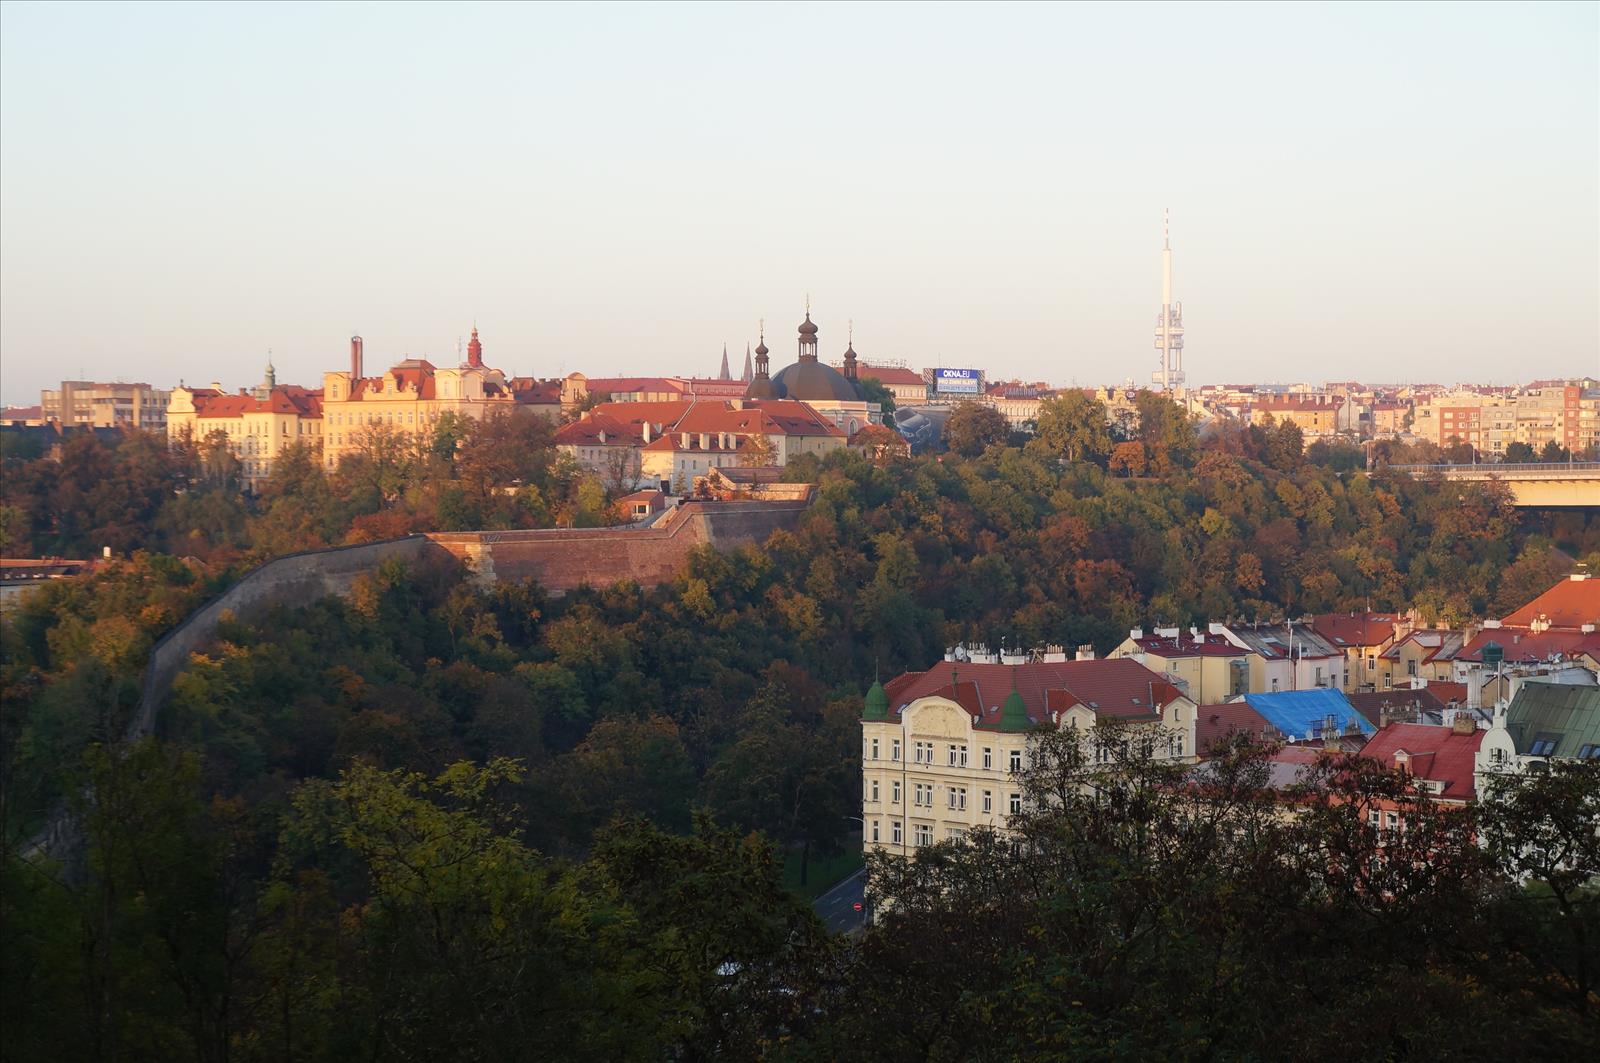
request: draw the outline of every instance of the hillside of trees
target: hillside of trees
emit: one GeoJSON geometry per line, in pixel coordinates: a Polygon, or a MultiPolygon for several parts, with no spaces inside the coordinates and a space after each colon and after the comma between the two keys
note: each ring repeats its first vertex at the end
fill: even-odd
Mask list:
{"type": "MultiPolygon", "coordinates": [[[[1019,904],[980,966],[961,974],[957,944],[972,927],[929,900],[860,942],[832,942],[777,882],[777,859],[792,848],[808,858],[846,845],[859,804],[859,703],[871,676],[927,667],[954,641],[1115,645],[1131,624],[1414,606],[1442,623],[1514,609],[1581,558],[1600,564],[1600,522],[1583,514],[1520,514],[1492,484],[1445,484],[1363,472],[1340,450],[1305,447],[1291,428],[1237,428],[1198,439],[1174,408],[1152,406],[1129,440],[1074,434],[1094,417],[1065,418],[1024,446],[988,441],[970,455],[804,460],[788,475],[817,484],[815,505],[761,548],[698,552],[670,585],[591,588],[552,601],[537,586],[476,587],[451,562],[383,566],[348,595],[225,625],[174,687],[155,741],[118,744],[149,644],[251,561],[295,549],[432,528],[603,520],[607,487],[552,463],[535,427],[492,423],[420,453],[366,455],[330,476],[307,454],[283,463],[259,499],[243,498],[219,454],[132,437],[116,448],[74,440],[60,462],[7,458],[5,533],[32,553],[81,553],[102,540],[133,555],[83,582],[45,586],[5,619],[0,667],[6,1058],[630,1058],[743,1056],[1011,1058],[1032,1044],[1065,1054],[1240,1055],[1274,1057],[1269,1009],[1302,1009],[1300,1047],[1362,1005],[1346,992],[1319,1009],[1315,980],[1255,999],[1236,908],[1161,959],[1098,954],[1150,988],[1084,1002],[1084,1016],[1061,1015],[1083,978],[1082,935],[1023,950],[1035,923],[1065,917],[1048,889],[1019,904]],[[1195,1028],[1197,1000],[1174,1001],[1170,1040],[1150,1026],[1156,985],[1175,988],[1215,949],[1229,954],[1228,1036],[1195,1028]],[[77,801],[89,844],[82,868],[38,868],[16,856],[28,829],[63,795],[77,801]],[[873,1012],[896,999],[980,1024],[1007,1023],[1007,1037],[868,1031],[873,1012]],[[940,952],[914,954],[938,926],[940,952]]],[[[1369,1003],[1403,988],[1399,963],[1429,965],[1428,1002],[1482,1005],[1485,956],[1462,958],[1505,883],[1505,868],[1472,865],[1469,898],[1429,880],[1454,924],[1420,954],[1380,897],[1304,880],[1263,879],[1228,904],[1304,905],[1330,928],[1307,947],[1349,977],[1374,976],[1369,1003]],[[1391,934],[1338,961],[1343,931],[1391,934]]],[[[1587,995],[1539,1020],[1561,1038],[1595,1017],[1587,995]]],[[[1093,860],[1121,860],[1114,835],[1079,840],[1093,860]]],[[[1122,803],[1118,816],[1170,826],[1168,813],[1122,803]]],[[[1449,1055],[1418,1043],[1394,1055],[1449,1055]]],[[[1272,848],[1225,857],[1260,864],[1272,848]]]]}

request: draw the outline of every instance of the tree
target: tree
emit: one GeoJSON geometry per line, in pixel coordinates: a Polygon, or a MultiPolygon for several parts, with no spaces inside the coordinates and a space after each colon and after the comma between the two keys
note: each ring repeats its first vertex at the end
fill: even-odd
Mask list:
{"type": "Polygon", "coordinates": [[[877,378],[868,376],[860,379],[859,382],[864,400],[869,403],[878,403],[881,408],[881,412],[886,415],[894,411],[896,406],[892,391],[877,378]]]}
{"type": "Polygon", "coordinates": [[[763,433],[757,432],[743,437],[743,445],[740,449],[739,458],[741,465],[749,467],[763,467],[777,465],[777,449],[770,437],[763,433]]]}
{"type": "Polygon", "coordinates": [[[1145,445],[1138,441],[1128,441],[1116,444],[1109,458],[1108,471],[1125,476],[1139,476],[1144,474],[1146,468],[1145,445]]]}
{"type": "Polygon", "coordinates": [[[990,405],[968,400],[958,404],[945,423],[944,438],[948,448],[958,454],[969,457],[979,455],[990,445],[1004,442],[1009,438],[1010,430],[1005,418],[990,405]]]}
{"type": "Polygon", "coordinates": [[[1549,440],[1540,450],[1538,460],[1543,463],[1557,463],[1569,461],[1571,457],[1571,452],[1554,440],[1549,440]]]}
{"type": "Polygon", "coordinates": [[[1528,443],[1521,441],[1516,441],[1507,445],[1504,452],[1503,460],[1508,463],[1530,463],[1537,460],[1533,447],[1528,443]]]}
{"type": "Polygon", "coordinates": [[[1520,962],[1505,974],[1521,980],[1520,992],[1544,996],[1554,992],[1579,1018],[1600,1018],[1600,839],[1600,761],[1555,760],[1540,773],[1490,775],[1482,799],[1480,818],[1484,846],[1505,877],[1488,923],[1503,950],[1520,962]]]}
{"type": "Polygon", "coordinates": [[[1074,387],[1041,402],[1036,422],[1034,442],[1039,449],[1071,461],[1092,461],[1103,463],[1111,452],[1113,441],[1104,404],[1074,387]]]}

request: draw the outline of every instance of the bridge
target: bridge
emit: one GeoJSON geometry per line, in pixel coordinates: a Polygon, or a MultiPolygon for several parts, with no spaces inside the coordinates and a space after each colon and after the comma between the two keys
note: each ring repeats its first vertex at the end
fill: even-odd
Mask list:
{"type": "Polygon", "coordinates": [[[1501,481],[1512,490],[1514,506],[1525,508],[1600,508],[1600,462],[1554,463],[1441,464],[1433,465],[1392,465],[1390,470],[1421,478],[1436,477],[1453,481],[1501,481]]]}

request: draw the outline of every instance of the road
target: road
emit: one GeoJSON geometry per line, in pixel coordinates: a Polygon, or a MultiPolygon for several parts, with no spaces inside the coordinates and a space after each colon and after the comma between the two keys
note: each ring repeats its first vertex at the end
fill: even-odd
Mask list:
{"type": "Polygon", "coordinates": [[[859,931],[865,924],[865,911],[856,911],[854,905],[864,903],[865,868],[859,870],[813,901],[813,908],[832,933],[851,933],[859,931]]]}

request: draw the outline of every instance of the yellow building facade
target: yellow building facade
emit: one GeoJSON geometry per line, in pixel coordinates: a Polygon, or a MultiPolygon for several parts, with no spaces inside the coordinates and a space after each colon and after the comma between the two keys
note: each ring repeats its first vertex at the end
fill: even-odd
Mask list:
{"type": "Polygon", "coordinates": [[[333,470],[344,457],[360,450],[367,436],[376,429],[423,442],[431,437],[441,418],[450,413],[477,419],[515,411],[518,405],[504,376],[497,370],[482,366],[465,365],[453,368],[439,368],[422,359],[407,359],[376,377],[355,377],[348,371],[324,373],[323,404],[325,427],[324,464],[333,470]]]}
{"type": "Polygon", "coordinates": [[[225,439],[230,452],[240,461],[244,485],[253,492],[265,484],[279,455],[290,446],[300,442],[316,447],[322,443],[323,418],[320,393],[295,386],[273,386],[233,395],[221,394],[217,389],[180,386],[171,392],[166,412],[166,431],[169,441],[191,439],[198,443],[215,437],[225,439]]]}
{"type": "Polygon", "coordinates": [[[1023,806],[1022,774],[1028,763],[1030,733],[1040,727],[1074,728],[1088,735],[1099,721],[1158,727],[1164,738],[1157,755],[1188,762],[1194,761],[1196,706],[1170,683],[1130,659],[973,664],[970,658],[874,685],[867,695],[862,718],[862,819],[864,849],[901,855],[934,842],[959,841],[978,826],[1002,829],[1023,806]]]}

